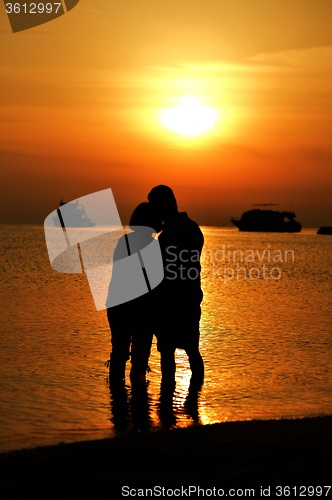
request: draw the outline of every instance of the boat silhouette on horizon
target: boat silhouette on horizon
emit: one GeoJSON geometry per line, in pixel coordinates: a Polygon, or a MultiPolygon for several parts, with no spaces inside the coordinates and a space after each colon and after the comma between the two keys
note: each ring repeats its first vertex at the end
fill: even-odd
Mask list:
{"type": "Polygon", "coordinates": [[[317,234],[324,235],[332,235],[332,226],[322,226],[318,229],[317,234]]]}
{"type": "Polygon", "coordinates": [[[240,231],[259,232],[300,232],[302,228],[301,224],[295,220],[296,214],[290,211],[279,212],[279,204],[254,204],[249,211],[244,212],[240,218],[231,217],[231,221],[240,231]]]}
{"type": "MultiPolygon", "coordinates": [[[[61,199],[59,206],[58,212],[61,207],[66,206],[66,227],[83,228],[91,228],[97,225],[93,222],[88,218],[83,205],[79,204],[77,199],[75,202],[66,203],[61,199]]],[[[54,223],[55,227],[62,227],[59,216],[57,216],[52,218],[54,223]]]]}

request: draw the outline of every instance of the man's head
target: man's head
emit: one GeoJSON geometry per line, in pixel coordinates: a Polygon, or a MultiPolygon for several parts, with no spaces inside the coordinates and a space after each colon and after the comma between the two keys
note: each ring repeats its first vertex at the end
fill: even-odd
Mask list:
{"type": "Polygon", "coordinates": [[[176,214],[178,210],[176,199],[173,192],[171,188],[165,185],[160,185],[153,188],[148,195],[148,199],[150,203],[153,210],[160,216],[163,221],[167,221],[168,218],[176,214]]]}

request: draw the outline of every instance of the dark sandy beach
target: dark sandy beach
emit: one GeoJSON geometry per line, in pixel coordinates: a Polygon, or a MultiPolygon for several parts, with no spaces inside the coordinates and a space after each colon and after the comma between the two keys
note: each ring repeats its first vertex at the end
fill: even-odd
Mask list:
{"type": "MultiPolygon", "coordinates": [[[[291,420],[234,422],[116,437],[111,439],[83,442],[10,452],[0,455],[1,465],[1,498],[73,498],[114,498],[151,497],[150,492],[143,495],[142,488],[158,486],[153,497],[167,497],[167,488],[172,488],[173,496],[199,496],[188,486],[205,488],[205,496],[216,497],[221,494],[236,497],[263,497],[261,487],[270,488],[269,498],[282,498],[313,497],[332,498],[332,488],[326,496],[328,489],[324,487],[321,495],[312,495],[312,489],[304,488],[311,486],[317,487],[331,485],[332,443],[332,416],[291,420]],[[276,486],[291,487],[289,496],[287,489],[282,490],[276,486]],[[130,496],[128,488],[122,490],[123,485],[133,488],[130,496]],[[245,494],[244,489],[253,489],[245,494]]],[[[202,489],[199,497],[203,497],[202,489]]]]}

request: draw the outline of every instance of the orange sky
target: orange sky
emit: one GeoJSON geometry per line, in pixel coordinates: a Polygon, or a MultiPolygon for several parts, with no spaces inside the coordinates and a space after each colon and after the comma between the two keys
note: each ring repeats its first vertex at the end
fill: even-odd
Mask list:
{"type": "Polygon", "coordinates": [[[254,203],[279,203],[282,209],[288,209],[291,203],[299,221],[308,228],[332,224],[332,14],[332,0],[226,0],[129,0],[122,2],[107,0],[80,0],[80,4],[67,14],[45,25],[16,34],[11,33],[4,6],[0,3],[0,94],[1,222],[27,222],[42,223],[47,215],[56,208],[61,197],[68,201],[101,189],[112,187],[124,224],[132,210],[156,184],[167,184],[174,188],[180,210],[185,210],[202,225],[224,224],[229,217],[239,215],[254,203]],[[211,131],[197,137],[185,137],[165,129],[160,120],[160,110],[177,105],[179,98],[197,96],[203,104],[215,108],[218,113],[216,125],[211,131]]]}

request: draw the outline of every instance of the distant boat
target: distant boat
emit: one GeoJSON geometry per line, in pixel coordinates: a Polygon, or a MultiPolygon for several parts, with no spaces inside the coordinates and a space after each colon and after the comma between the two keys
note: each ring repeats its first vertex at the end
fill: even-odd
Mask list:
{"type": "Polygon", "coordinates": [[[300,232],[302,228],[301,224],[295,220],[296,214],[290,211],[280,212],[278,204],[258,204],[252,206],[250,210],[243,213],[240,219],[232,217],[231,221],[240,231],[261,232],[300,232]]]}
{"type": "MultiPolygon", "coordinates": [[[[97,225],[88,218],[83,205],[78,204],[78,200],[73,203],[66,203],[61,200],[59,205],[59,209],[60,208],[65,205],[65,227],[86,228],[91,228],[97,225]]],[[[61,223],[59,217],[53,217],[53,220],[55,227],[61,227],[61,223]]]]}
{"type": "Polygon", "coordinates": [[[324,226],[322,226],[317,232],[317,234],[328,235],[332,235],[332,227],[324,226]]]}

